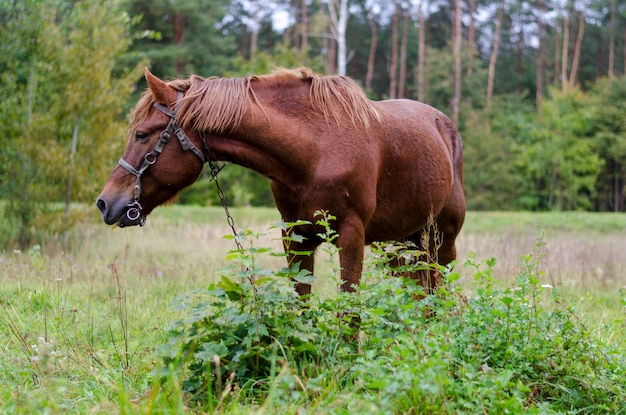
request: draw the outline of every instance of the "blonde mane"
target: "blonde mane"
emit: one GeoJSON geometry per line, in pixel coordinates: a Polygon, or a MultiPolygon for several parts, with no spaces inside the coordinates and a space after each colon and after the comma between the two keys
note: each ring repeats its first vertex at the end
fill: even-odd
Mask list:
{"type": "MultiPolygon", "coordinates": [[[[222,134],[239,126],[248,108],[255,102],[267,116],[264,107],[259,101],[252,87],[253,83],[265,83],[269,86],[287,85],[294,82],[310,82],[310,98],[312,105],[322,113],[327,123],[333,118],[338,125],[341,121],[342,113],[350,119],[355,126],[359,123],[368,129],[372,122],[381,122],[381,117],[363,91],[352,79],[341,76],[326,76],[316,75],[307,67],[293,70],[279,69],[270,74],[243,78],[203,78],[193,74],[189,79],[168,81],[168,85],[178,91],[185,93],[177,117],[181,126],[199,131],[211,131],[222,134]]],[[[131,116],[130,130],[131,134],[147,117],[150,110],[155,101],[149,89],[142,95],[131,116]]]]}

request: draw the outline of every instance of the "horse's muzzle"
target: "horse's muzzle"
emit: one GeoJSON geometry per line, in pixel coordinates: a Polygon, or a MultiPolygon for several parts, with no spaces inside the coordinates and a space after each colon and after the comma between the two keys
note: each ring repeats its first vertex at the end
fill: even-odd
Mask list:
{"type": "Polygon", "coordinates": [[[137,226],[135,225],[144,226],[146,221],[146,217],[143,213],[142,207],[138,201],[132,202],[124,206],[118,206],[116,209],[115,205],[111,206],[102,198],[98,198],[96,205],[102,214],[103,221],[109,225],[116,225],[120,227],[137,226]]]}

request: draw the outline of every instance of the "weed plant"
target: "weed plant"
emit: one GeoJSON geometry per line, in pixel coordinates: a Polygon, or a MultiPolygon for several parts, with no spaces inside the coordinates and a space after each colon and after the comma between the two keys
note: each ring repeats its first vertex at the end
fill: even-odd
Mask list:
{"type": "MultiPolygon", "coordinates": [[[[626,413],[626,363],[624,344],[615,344],[586,327],[560,295],[560,286],[547,279],[542,270],[542,241],[537,243],[531,254],[523,256],[516,282],[510,287],[503,286],[493,274],[495,260],[477,261],[472,255],[464,265],[473,270],[474,292],[468,299],[460,290],[459,274],[450,267],[435,267],[443,276],[443,285],[431,296],[412,280],[390,277],[394,270],[385,265],[391,252],[383,246],[374,247],[369,258],[371,271],[356,293],[339,293],[326,299],[314,294],[303,300],[295,294],[294,282],[311,282],[313,276],[292,266],[273,273],[257,265],[262,255],[280,255],[267,248],[255,247],[259,235],[249,231],[237,236],[247,242],[244,250],[231,252],[232,265],[222,272],[221,281],[178,298],[175,305],[186,317],[171,324],[170,341],[157,349],[163,365],[153,373],[158,381],[146,404],[153,408],[163,396],[184,397],[173,404],[212,413],[421,413],[529,413],[626,413]]],[[[330,242],[335,236],[328,225],[331,218],[323,217],[317,224],[327,229],[323,237],[330,242]]],[[[423,262],[407,261],[423,268],[423,262]]]]}

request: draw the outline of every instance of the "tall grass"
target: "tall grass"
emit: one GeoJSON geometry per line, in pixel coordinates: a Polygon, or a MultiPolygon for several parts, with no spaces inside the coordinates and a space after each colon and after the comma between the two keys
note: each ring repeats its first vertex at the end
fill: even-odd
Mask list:
{"type": "MultiPolygon", "coordinates": [[[[0,408],[6,413],[119,413],[180,412],[190,403],[182,398],[184,378],[175,372],[165,379],[163,385],[154,384],[151,372],[162,363],[154,348],[170,341],[169,324],[188,316],[186,308],[171,307],[174,300],[196,289],[206,289],[229,263],[224,259],[234,243],[223,239],[230,232],[221,210],[172,206],[157,211],[144,228],[110,229],[97,223],[97,217],[73,231],[71,252],[61,252],[58,247],[50,245],[23,252],[6,251],[0,254],[1,309],[2,323],[7,329],[0,333],[0,408]]],[[[475,281],[475,270],[461,267],[468,257],[479,263],[494,256],[496,260],[491,272],[503,289],[519,285],[518,276],[525,263],[522,256],[532,252],[543,229],[546,245],[542,248],[543,284],[561,285],[565,302],[574,307],[575,315],[609,344],[623,343],[623,300],[617,291],[625,285],[626,256],[620,240],[626,225],[625,215],[498,213],[472,213],[468,215],[466,227],[459,239],[458,287],[470,299],[483,287],[475,281]]],[[[324,386],[306,383],[286,365],[283,378],[280,371],[271,372],[283,382],[302,382],[308,388],[318,388],[320,392],[306,404],[323,412],[339,412],[350,408],[338,404],[335,398],[360,397],[361,401],[351,403],[356,411],[375,408],[382,393],[370,390],[367,398],[346,393],[359,388],[358,383],[338,384],[340,378],[329,378],[324,386]]],[[[280,231],[267,229],[269,224],[280,219],[274,209],[241,209],[232,210],[237,226],[268,234],[250,243],[281,251],[280,231]]],[[[270,389],[265,400],[252,404],[233,400],[227,405],[217,397],[213,409],[230,413],[276,412],[276,405],[285,405],[279,411],[307,413],[301,402],[280,398],[286,390],[270,389]]],[[[322,254],[313,290],[330,301],[336,298],[335,265],[322,254]]],[[[285,265],[282,258],[258,258],[258,267],[277,270],[285,265]]],[[[285,363],[276,360],[276,369],[285,363]]]]}

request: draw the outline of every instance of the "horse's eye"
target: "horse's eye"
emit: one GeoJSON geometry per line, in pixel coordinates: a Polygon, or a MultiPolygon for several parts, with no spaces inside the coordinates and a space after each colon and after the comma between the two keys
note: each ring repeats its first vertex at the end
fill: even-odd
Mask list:
{"type": "Polygon", "coordinates": [[[148,133],[137,131],[135,137],[137,141],[145,141],[149,136],[149,134],[148,133]]]}

